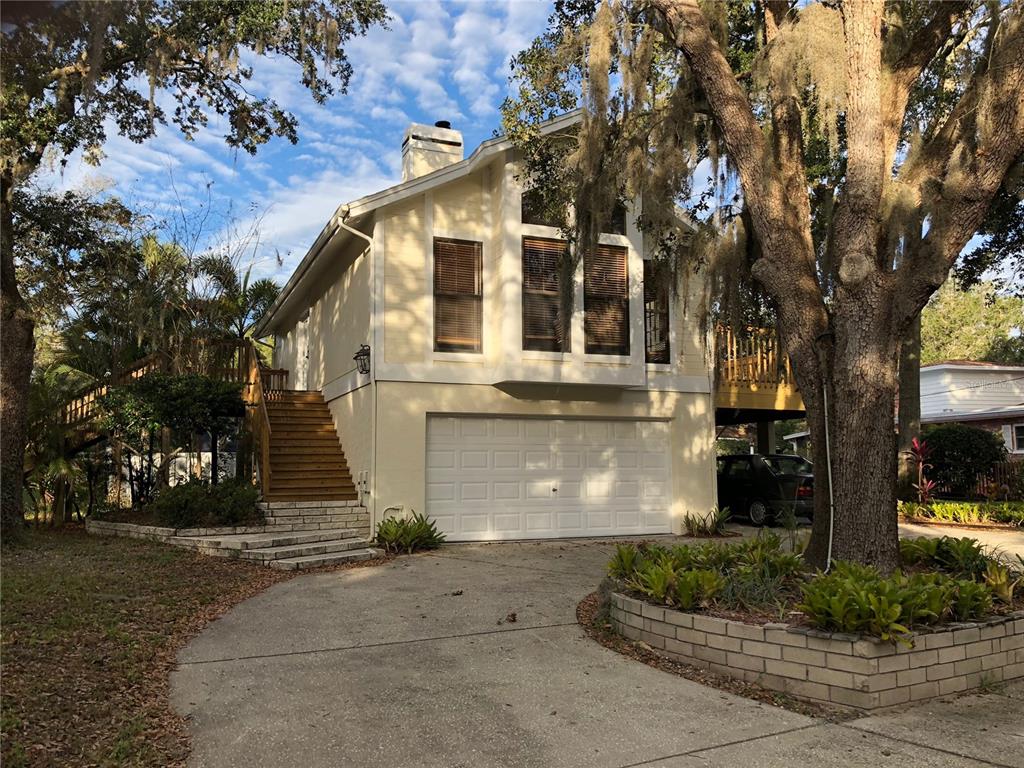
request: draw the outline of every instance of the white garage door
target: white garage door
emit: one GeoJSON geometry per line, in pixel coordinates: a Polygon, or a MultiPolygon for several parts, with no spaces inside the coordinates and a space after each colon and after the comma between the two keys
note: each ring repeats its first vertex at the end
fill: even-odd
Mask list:
{"type": "Polygon", "coordinates": [[[635,421],[609,421],[429,416],[427,434],[427,512],[452,541],[669,533],[670,478],[669,473],[669,431],[667,422],[635,421]]]}

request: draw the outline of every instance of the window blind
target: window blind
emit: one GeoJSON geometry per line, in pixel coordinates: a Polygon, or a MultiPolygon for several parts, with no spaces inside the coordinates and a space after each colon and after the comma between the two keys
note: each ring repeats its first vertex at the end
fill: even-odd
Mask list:
{"type": "Polygon", "coordinates": [[[659,280],[654,262],[646,259],[643,263],[644,268],[643,281],[645,337],[645,358],[648,363],[670,363],[668,293],[668,287],[663,280],[659,280]]]}
{"type": "Polygon", "coordinates": [[[566,352],[570,350],[569,339],[563,336],[560,320],[561,316],[559,282],[559,262],[567,247],[565,241],[525,237],[523,241],[522,263],[523,269],[523,350],[566,352]]]}
{"type": "Polygon", "coordinates": [[[599,245],[594,252],[584,257],[584,305],[585,351],[591,354],[629,355],[629,330],[627,248],[621,246],[599,245]]]}
{"type": "Polygon", "coordinates": [[[435,351],[450,351],[480,352],[482,348],[482,243],[452,239],[434,238],[434,319],[435,351]]]}

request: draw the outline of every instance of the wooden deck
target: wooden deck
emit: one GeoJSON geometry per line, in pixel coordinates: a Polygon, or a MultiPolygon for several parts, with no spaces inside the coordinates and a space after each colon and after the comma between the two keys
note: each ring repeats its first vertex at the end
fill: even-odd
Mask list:
{"type": "Polygon", "coordinates": [[[716,410],[786,412],[784,418],[805,410],[803,402],[795,383],[788,358],[781,350],[776,334],[772,329],[749,328],[737,333],[727,327],[719,327],[716,331],[716,378],[715,401],[716,410]]]}

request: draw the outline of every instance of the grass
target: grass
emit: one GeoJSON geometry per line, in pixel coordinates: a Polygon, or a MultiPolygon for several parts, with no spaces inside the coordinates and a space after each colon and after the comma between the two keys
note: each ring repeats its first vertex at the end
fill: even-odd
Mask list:
{"type": "Polygon", "coordinates": [[[92,537],[77,529],[60,532],[28,532],[20,545],[4,549],[0,620],[2,624],[2,696],[0,700],[3,763],[4,767],[62,765],[131,766],[182,765],[189,751],[183,719],[170,710],[167,697],[168,678],[177,650],[204,625],[236,603],[291,575],[243,562],[208,557],[154,543],[127,539],[92,537]]]}

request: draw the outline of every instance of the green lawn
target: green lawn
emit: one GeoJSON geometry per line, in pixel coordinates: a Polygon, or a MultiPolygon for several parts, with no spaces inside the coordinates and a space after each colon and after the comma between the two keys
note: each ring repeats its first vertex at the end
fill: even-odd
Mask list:
{"type": "Polygon", "coordinates": [[[0,614],[2,625],[2,716],[2,761],[5,768],[28,765],[166,766],[180,764],[187,756],[184,722],[168,708],[168,675],[178,648],[207,623],[229,607],[290,575],[247,563],[203,556],[163,545],[127,539],[91,537],[80,530],[28,534],[23,544],[3,550],[0,614]]]}

